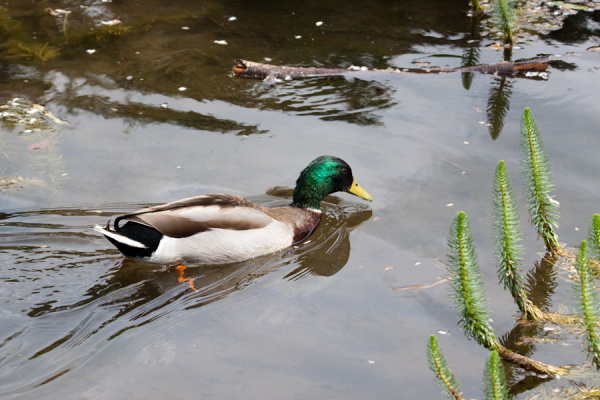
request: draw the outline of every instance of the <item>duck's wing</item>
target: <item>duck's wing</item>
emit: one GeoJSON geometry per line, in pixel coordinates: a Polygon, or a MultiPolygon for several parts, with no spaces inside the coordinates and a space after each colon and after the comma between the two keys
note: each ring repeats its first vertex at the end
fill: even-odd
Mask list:
{"type": "Polygon", "coordinates": [[[164,235],[175,238],[188,237],[201,232],[213,229],[246,230],[263,228],[273,221],[272,217],[261,211],[259,206],[239,196],[226,194],[209,194],[186,199],[154,207],[143,209],[133,213],[117,216],[114,223],[116,229],[123,220],[133,222],[154,228],[164,235]]]}

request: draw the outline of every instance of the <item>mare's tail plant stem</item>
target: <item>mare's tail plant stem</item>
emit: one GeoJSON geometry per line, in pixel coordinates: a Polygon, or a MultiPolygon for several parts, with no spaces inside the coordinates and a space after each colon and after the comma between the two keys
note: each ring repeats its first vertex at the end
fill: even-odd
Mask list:
{"type": "Polygon", "coordinates": [[[484,391],[486,400],[507,400],[509,397],[505,371],[497,351],[492,351],[486,363],[484,371],[484,391]]]}
{"type": "Polygon", "coordinates": [[[435,375],[442,390],[448,397],[458,400],[464,400],[460,393],[461,387],[453,372],[448,365],[444,356],[440,349],[435,335],[431,335],[427,348],[427,354],[429,363],[429,367],[435,375]]]}
{"type": "Polygon", "coordinates": [[[588,230],[588,236],[589,246],[593,253],[596,261],[600,262],[600,214],[594,214],[590,222],[588,230]]]}
{"type": "Polygon", "coordinates": [[[475,339],[478,343],[491,350],[497,349],[498,343],[494,335],[494,331],[490,324],[491,319],[486,308],[484,297],[484,289],[477,257],[467,216],[462,210],[456,216],[451,224],[448,242],[448,265],[454,300],[459,309],[460,317],[459,324],[464,331],[466,336],[475,339]]]}
{"type": "Polygon", "coordinates": [[[510,0],[494,0],[494,12],[496,15],[496,17],[499,21],[500,28],[502,32],[504,42],[508,45],[514,44],[513,25],[514,27],[514,15],[512,1],[510,0]]]}
{"type": "Polygon", "coordinates": [[[587,253],[587,243],[584,239],[581,244],[580,250],[576,258],[575,267],[579,275],[578,279],[574,282],[573,287],[578,310],[582,317],[581,323],[583,330],[582,335],[585,347],[589,353],[592,363],[600,370],[600,337],[598,334],[600,304],[596,294],[596,288],[594,282],[594,277],[591,270],[587,253]]]}
{"type": "Polygon", "coordinates": [[[529,300],[523,285],[521,276],[519,272],[520,268],[524,264],[522,254],[520,220],[517,205],[510,178],[506,169],[504,161],[500,161],[496,169],[493,186],[493,225],[496,242],[495,253],[497,260],[498,277],[505,287],[511,294],[519,308],[526,318],[533,320],[543,320],[543,312],[529,300]]]}
{"type": "Polygon", "coordinates": [[[558,242],[558,238],[553,229],[558,226],[557,221],[559,203],[552,198],[550,194],[554,187],[549,163],[537,125],[529,108],[525,108],[521,123],[521,139],[523,160],[522,165],[522,173],[525,185],[525,195],[529,202],[529,210],[530,220],[537,230],[539,236],[543,238],[547,250],[554,255],[560,255],[564,253],[558,242]]]}

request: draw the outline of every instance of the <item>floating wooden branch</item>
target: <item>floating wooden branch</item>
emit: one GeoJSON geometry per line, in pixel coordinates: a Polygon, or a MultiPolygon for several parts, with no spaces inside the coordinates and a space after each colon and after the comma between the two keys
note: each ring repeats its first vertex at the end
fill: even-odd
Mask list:
{"type": "Polygon", "coordinates": [[[374,70],[330,68],[301,67],[279,66],[261,63],[240,59],[235,60],[233,70],[233,75],[245,78],[262,79],[268,78],[273,79],[292,79],[305,78],[319,76],[337,76],[350,74],[371,73],[399,73],[403,72],[418,73],[439,73],[462,72],[478,72],[486,74],[505,75],[523,75],[529,72],[537,73],[545,71],[548,66],[549,58],[541,58],[537,59],[515,62],[502,61],[502,62],[465,67],[445,69],[439,68],[389,68],[385,70],[374,70]]]}

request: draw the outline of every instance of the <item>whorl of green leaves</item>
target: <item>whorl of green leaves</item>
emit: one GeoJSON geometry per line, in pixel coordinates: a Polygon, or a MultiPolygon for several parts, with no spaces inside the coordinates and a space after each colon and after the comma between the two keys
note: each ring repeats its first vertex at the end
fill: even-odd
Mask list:
{"type": "Polygon", "coordinates": [[[431,335],[427,348],[427,355],[429,363],[429,367],[435,375],[442,390],[448,397],[456,399],[463,399],[460,394],[461,386],[459,382],[456,379],[454,374],[448,365],[443,354],[440,349],[435,335],[431,335]]]}
{"type": "Polygon", "coordinates": [[[558,209],[559,203],[551,197],[550,193],[554,188],[549,162],[542,141],[541,136],[530,109],[525,108],[521,123],[521,138],[523,159],[522,164],[522,172],[525,183],[525,195],[528,200],[530,220],[543,240],[548,251],[555,255],[561,254],[562,250],[559,245],[557,237],[552,228],[557,227],[558,209]]]}
{"type": "Polygon", "coordinates": [[[456,216],[451,224],[448,241],[448,269],[451,286],[453,290],[453,299],[459,310],[460,317],[459,324],[464,330],[466,335],[473,338],[479,343],[490,350],[497,349],[498,344],[493,331],[485,304],[483,283],[479,270],[478,261],[467,217],[465,213],[461,211],[456,216]]]}
{"type": "Polygon", "coordinates": [[[600,307],[596,293],[596,289],[594,284],[594,280],[589,263],[587,252],[587,243],[584,239],[581,244],[580,250],[576,258],[575,267],[578,273],[579,277],[573,284],[574,293],[577,304],[578,311],[582,316],[583,340],[592,361],[600,370],[600,338],[597,331],[599,322],[599,313],[600,307]]]}
{"type": "Polygon", "coordinates": [[[486,400],[504,400],[508,399],[508,392],[505,371],[497,351],[492,351],[486,363],[484,371],[484,391],[486,400]]]}
{"type": "Polygon", "coordinates": [[[522,254],[520,220],[516,200],[509,175],[506,169],[504,161],[500,161],[496,169],[493,186],[493,228],[496,241],[495,253],[497,260],[498,277],[506,289],[510,292],[522,313],[527,317],[537,320],[542,318],[542,312],[531,303],[524,288],[519,270],[524,263],[522,254]]]}
{"type": "Polygon", "coordinates": [[[588,230],[588,234],[589,246],[595,256],[596,261],[600,262],[600,214],[594,214],[590,222],[588,230]]]}
{"type": "Polygon", "coordinates": [[[514,21],[514,16],[513,5],[511,0],[494,0],[493,4],[494,6],[494,12],[499,22],[500,27],[505,43],[510,44],[514,43],[513,29],[514,21]]]}

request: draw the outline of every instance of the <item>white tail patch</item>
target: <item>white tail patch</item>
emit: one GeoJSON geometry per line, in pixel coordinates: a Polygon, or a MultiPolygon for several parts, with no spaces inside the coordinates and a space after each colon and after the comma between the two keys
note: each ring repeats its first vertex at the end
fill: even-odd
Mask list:
{"type": "Polygon", "coordinates": [[[94,230],[121,243],[131,247],[142,248],[148,248],[144,244],[112,231],[110,231],[98,225],[94,225],[94,230]]]}

